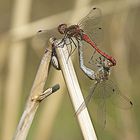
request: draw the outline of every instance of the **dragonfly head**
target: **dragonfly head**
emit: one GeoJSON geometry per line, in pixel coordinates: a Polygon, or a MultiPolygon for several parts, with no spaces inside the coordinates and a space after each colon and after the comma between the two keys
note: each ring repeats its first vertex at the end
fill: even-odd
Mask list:
{"type": "Polygon", "coordinates": [[[64,34],[67,28],[67,24],[60,24],[58,27],[58,29],[59,33],[64,34]]]}

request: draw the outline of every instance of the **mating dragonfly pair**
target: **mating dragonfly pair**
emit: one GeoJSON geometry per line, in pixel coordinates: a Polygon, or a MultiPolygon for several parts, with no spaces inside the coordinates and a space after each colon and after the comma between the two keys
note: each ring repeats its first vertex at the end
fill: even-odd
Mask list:
{"type": "MultiPolygon", "coordinates": [[[[85,103],[84,101],[79,108],[76,113],[77,115],[84,109],[91,99],[91,97],[96,98],[97,96],[100,100],[101,98],[101,103],[99,103],[99,114],[102,114],[102,116],[105,116],[106,108],[105,103],[106,105],[106,100],[110,97],[116,98],[121,104],[122,108],[129,108],[133,105],[131,101],[124,95],[122,94],[118,88],[109,78],[111,67],[116,65],[116,60],[111,56],[104,52],[98,47],[99,39],[99,33],[101,33],[102,29],[99,25],[101,16],[101,12],[99,8],[94,8],[88,13],[89,14],[85,17],[76,25],[67,26],[66,24],[62,24],[58,26],[57,31],[61,36],[61,40],[60,43],[56,45],[57,44],[53,44],[52,63],[57,69],[61,69],[60,68],[57,62],[57,58],[55,50],[55,47],[59,47],[59,45],[62,46],[66,45],[68,48],[69,52],[69,56],[73,53],[76,48],[78,48],[79,60],[80,67],[85,74],[92,80],[94,80],[94,83],[89,94],[85,99],[85,103]],[[89,63],[94,66],[95,69],[88,68],[84,63],[84,48],[88,47],[91,46],[93,50],[92,56],[90,58],[89,63]],[[97,90],[98,91],[96,95],[94,94],[97,90]],[[75,49],[72,49],[74,45],[75,49]]],[[[105,117],[101,120],[104,125],[106,121],[105,117]]],[[[52,32],[52,36],[50,33],[50,37],[56,36],[52,32]]],[[[41,32],[43,31],[38,31],[41,32]]]]}

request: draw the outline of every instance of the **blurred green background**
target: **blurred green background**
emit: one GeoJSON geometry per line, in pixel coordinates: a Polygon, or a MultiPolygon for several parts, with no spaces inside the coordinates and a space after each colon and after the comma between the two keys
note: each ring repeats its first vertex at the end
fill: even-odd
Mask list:
{"type": "MultiPolygon", "coordinates": [[[[139,87],[140,79],[140,46],[139,48],[140,40],[140,0],[97,0],[28,0],[1,0],[0,3],[0,140],[11,140],[13,136],[20,118],[24,109],[25,105],[27,99],[41,59],[43,55],[46,46],[42,42],[38,43],[35,43],[34,38],[36,38],[36,32],[41,29],[45,29],[49,30],[55,28],[61,23],[77,23],[92,7],[96,6],[100,8],[102,12],[103,35],[104,34],[102,46],[104,50],[116,58],[117,64],[112,70],[111,74],[114,81],[116,82],[122,93],[131,98],[134,105],[132,109],[128,110],[123,110],[116,108],[113,106],[108,106],[107,111],[107,124],[105,130],[100,130],[96,118],[96,111],[93,107],[97,105],[92,102],[89,106],[89,111],[99,140],[139,140],[140,138],[140,92],[140,85],[139,87]]],[[[62,76],[61,71],[57,71],[51,67],[48,80],[46,84],[46,88],[58,83],[60,84],[61,89],[42,102],[37,112],[27,138],[27,140],[79,140],[83,139],[81,131],[74,113],[75,113],[65,84],[62,76]]],[[[77,52],[73,54],[74,65],[84,96],[88,95],[90,85],[94,82],[87,78],[79,68],[77,52]]]]}

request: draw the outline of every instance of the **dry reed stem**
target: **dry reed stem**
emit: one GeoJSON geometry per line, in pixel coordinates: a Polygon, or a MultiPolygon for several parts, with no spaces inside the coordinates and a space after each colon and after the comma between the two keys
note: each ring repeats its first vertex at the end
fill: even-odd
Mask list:
{"type": "Polygon", "coordinates": [[[48,48],[47,48],[45,53],[42,59],[39,67],[38,70],[37,74],[32,87],[28,100],[24,111],[18,126],[17,129],[16,134],[15,132],[14,140],[25,140],[28,133],[29,129],[31,125],[36,111],[38,107],[40,102],[47,96],[53,92],[51,88],[44,92],[43,91],[46,80],[48,76],[48,73],[50,61],[52,52],[51,49],[51,45],[50,43],[48,48]]]}
{"type": "MultiPolygon", "coordinates": [[[[71,100],[72,101],[75,112],[77,111],[80,106],[84,101],[84,100],[79,84],[73,67],[72,62],[70,58],[68,60],[69,54],[66,46],[65,45],[62,49],[61,47],[56,48],[57,55],[59,60],[62,72],[68,89],[71,100]]],[[[85,109],[78,114],[77,117],[82,133],[85,140],[97,140],[96,134],[91,121],[86,106],[85,109]]]]}
{"type": "Polygon", "coordinates": [[[49,98],[49,100],[46,100],[48,101],[44,103],[44,107],[40,113],[39,119],[40,121],[38,122],[38,126],[35,131],[33,138],[35,140],[36,140],[40,139],[41,136],[41,139],[42,140],[49,140],[52,134],[53,134],[53,130],[52,132],[54,122],[57,116],[57,114],[59,110],[63,100],[64,94],[66,92],[66,87],[61,73],[59,72],[61,71],[57,71],[53,73],[53,77],[51,77],[51,81],[50,81],[49,85],[52,85],[52,83],[59,83],[61,87],[61,88],[55,96],[49,98]],[[48,121],[46,123],[46,117],[48,121]],[[59,94],[59,93],[63,93],[63,94],[59,94]],[[50,115],[47,115],[48,114],[50,115]]]}

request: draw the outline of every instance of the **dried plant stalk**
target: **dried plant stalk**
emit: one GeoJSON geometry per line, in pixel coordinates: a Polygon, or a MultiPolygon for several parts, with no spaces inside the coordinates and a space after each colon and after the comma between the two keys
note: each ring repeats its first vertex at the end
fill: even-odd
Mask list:
{"type": "Polygon", "coordinates": [[[36,77],[34,81],[33,86],[30,93],[26,106],[20,121],[18,126],[14,137],[13,140],[25,140],[27,136],[28,132],[33,120],[35,114],[40,102],[45,98],[58,89],[59,89],[59,86],[57,85],[52,88],[50,88],[44,92],[43,91],[44,86],[48,75],[49,66],[52,52],[51,49],[51,45],[50,43],[49,48],[47,48],[45,53],[41,61],[41,63],[38,70],[36,77]]]}
{"type": "MultiPolygon", "coordinates": [[[[69,91],[69,94],[72,101],[75,112],[77,111],[80,106],[84,101],[84,99],[78,82],[75,71],[74,70],[71,59],[69,58],[69,54],[66,46],[61,46],[59,43],[59,47],[56,48],[57,55],[60,63],[61,68],[66,84],[69,91]]],[[[77,115],[77,116],[80,127],[85,140],[90,140],[88,139],[97,140],[96,134],[91,121],[87,108],[85,107],[86,108],[77,115]]]]}

